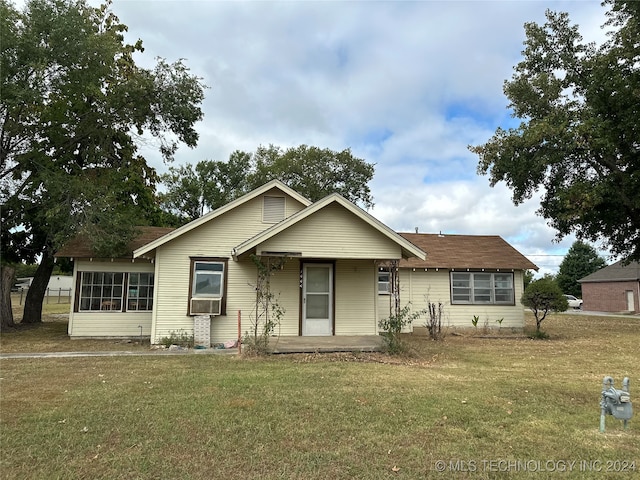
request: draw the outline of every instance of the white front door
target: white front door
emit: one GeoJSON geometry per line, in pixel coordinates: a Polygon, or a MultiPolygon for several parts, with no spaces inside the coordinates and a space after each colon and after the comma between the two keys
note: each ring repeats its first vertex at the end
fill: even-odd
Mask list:
{"type": "Polygon", "coordinates": [[[302,336],[329,336],[333,334],[333,314],[332,310],[333,306],[333,293],[332,289],[333,281],[333,266],[330,264],[303,264],[303,271],[302,312],[302,336]]]}
{"type": "Polygon", "coordinates": [[[634,311],[635,307],[634,302],[634,295],[632,290],[628,290],[626,291],[627,309],[629,311],[634,311]]]}

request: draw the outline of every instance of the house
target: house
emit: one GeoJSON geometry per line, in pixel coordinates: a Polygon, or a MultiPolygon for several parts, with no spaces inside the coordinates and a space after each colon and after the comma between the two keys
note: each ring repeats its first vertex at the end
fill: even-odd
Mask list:
{"type": "MultiPolygon", "coordinates": [[[[523,273],[527,269],[539,270],[535,265],[499,236],[444,235],[439,234],[399,233],[428,254],[425,258],[410,258],[401,260],[398,266],[399,274],[400,302],[403,306],[409,301],[415,311],[426,308],[428,303],[442,304],[442,325],[456,327],[471,327],[473,317],[479,317],[478,326],[523,328],[524,324],[524,309],[520,302],[523,291],[523,273]]],[[[389,313],[389,287],[387,283],[390,273],[385,267],[380,267],[379,300],[379,311],[389,313]]],[[[421,321],[416,321],[413,326],[414,331],[421,327],[421,321]]]]}
{"type": "Polygon", "coordinates": [[[640,263],[634,261],[625,266],[620,261],[603,268],[577,281],[581,284],[583,303],[582,310],[606,312],[640,312],[640,263]]]}
{"type": "Polygon", "coordinates": [[[69,335],[73,338],[147,336],[155,343],[175,332],[193,332],[195,316],[211,315],[210,330],[211,342],[217,342],[237,338],[237,318],[240,311],[243,334],[255,317],[257,268],[253,258],[272,259],[281,263],[281,268],[272,278],[270,287],[284,313],[275,334],[281,335],[377,335],[377,268],[380,263],[412,257],[425,258],[423,251],[357,206],[335,193],[313,203],[278,181],[273,181],[175,230],[145,227],[132,245],[130,258],[106,259],[93,258],[85,240],[77,239],[65,246],[57,255],[74,258],[75,290],[69,322],[69,335]]]}
{"type": "MultiPolygon", "coordinates": [[[[388,296],[380,293],[385,266],[399,263],[403,288],[402,300],[422,301],[420,286],[432,281],[432,299],[454,297],[450,320],[461,323],[471,313],[505,317],[505,325],[523,326],[523,308],[518,301],[522,288],[522,268],[536,268],[501,239],[497,246],[473,237],[447,236],[442,238],[477,239],[449,246],[431,262],[421,244],[424,236],[400,235],[340,195],[333,194],[313,203],[279,181],[273,181],[177,229],[142,227],[130,246],[131,254],[125,258],[94,258],[86,239],[77,238],[67,244],[56,256],[74,258],[74,291],[69,321],[69,334],[72,338],[145,336],[156,344],[173,333],[197,331],[196,324],[205,318],[210,344],[238,338],[238,318],[242,335],[249,330],[257,315],[258,270],[268,265],[278,267],[270,280],[270,290],[283,314],[274,334],[285,336],[321,336],[378,335],[378,319],[389,315],[388,296]],[[437,259],[448,252],[454,256],[454,262],[437,259]],[[483,282],[488,282],[489,298],[482,297],[483,282]],[[512,253],[513,261],[503,262],[512,253]],[[467,257],[468,263],[457,261],[467,257]]],[[[440,244],[428,235],[432,243],[424,243],[430,249],[440,244]]]]}
{"type": "MultiPolygon", "coordinates": [[[[46,291],[48,295],[60,291],[67,291],[71,289],[73,284],[73,278],[68,275],[52,275],[49,280],[46,291]]],[[[33,277],[16,278],[16,282],[12,289],[14,290],[29,289],[33,281],[33,277]]]]}

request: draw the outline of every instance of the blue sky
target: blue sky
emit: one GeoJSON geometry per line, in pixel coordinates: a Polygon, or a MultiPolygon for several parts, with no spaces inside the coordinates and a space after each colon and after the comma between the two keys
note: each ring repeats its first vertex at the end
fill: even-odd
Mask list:
{"type": "MultiPolygon", "coordinates": [[[[254,151],[260,145],[272,144],[287,147],[305,144],[340,150],[350,147],[354,155],[376,164],[376,176],[370,185],[376,206],[370,212],[397,231],[410,231],[500,235],[541,267],[541,273],[554,272],[562,257],[574,238],[554,243],[555,232],[537,214],[538,198],[513,207],[510,192],[503,184],[491,189],[487,178],[476,175],[477,158],[466,147],[486,142],[498,126],[513,126],[502,89],[522,55],[525,22],[544,23],[544,10],[568,11],[572,22],[578,24],[585,40],[602,42],[605,11],[598,1],[502,1],[338,2],[324,1],[274,2],[113,0],[112,10],[129,28],[128,41],[142,39],[146,51],[137,57],[138,64],[150,66],[159,55],[169,61],[184,58],[188,66],[210,86],[204,103],[205,119],[198,127],[201,141],[195,150],[179,149],[175,163],[194,163],[203,159],[226,160],[233,150],[254,151]]],[[[146,148],[143,152],[161,173],[168,167],[146,148]]]]}

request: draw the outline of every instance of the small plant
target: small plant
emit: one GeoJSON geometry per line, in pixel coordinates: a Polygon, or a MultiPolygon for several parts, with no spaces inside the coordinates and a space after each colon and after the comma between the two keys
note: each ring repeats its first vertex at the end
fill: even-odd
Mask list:
{"type": "Polygon", "coordinates": [[[379,325],[387,344],[387,351],[391,354],[399,354],[404,352],[406,348],[400,337],[403,328],[409,325],[415,320],[419,318],[426,313],[425,310],[411,312],[411,304],[407,304],[395,315],[391,315],[387,318],[380,320],[379,325]]]}
{"type": "Polygon", "coordinates": [[[529,338],[540,340],[548,339],[549,335],[545,332],[541,330],[538,329],[534,331],[529,335],[529,338]]]}
{"type": "Polygon", "coordinates": [[[477,329],[477,327],[479,320],[479,316],[474,315],[472,321],[471,320],[473,327],[477,329]]]}
{"type": "Polygon", "coordinates": [[[502,322],[504,321],[504,318],[499,318],[501,319],[497,319],[496,322],[497,323],[499,324],[499,328],[500,330],[502,326],[502,322]]]}
{"type": "Polygon", "coordinates": [[[483,334],[488,334],[490,329],[489,326],[489,319],[487,316],[484,321],[483,328],[483,334]]]}
{"type": "Polygon", "coordinates": [[[437,304],[427,301],[428,307],[429,317],[425,325],[429,332],[430,337],[434,340],[441,340],[444,336],[442,329],[442,318],[444,311],[444,305],[440,302],[437,304]]]}
{"type": "Polygon", "coordinates": [[[187,348],[192,348],[194,345],[194,336],[189,334],[182,329],[178,331],[171,331],[169,336],[162,337],[159,343],[167,348],[172,345],[176,345],[187,348]]]}
{"type": "Polygon", "coordinates": [[[275,273],[283,268],[287,260],[286,258],[279,258],[273,259],[268,257],[264,259],[255,255],[251,255],[251,259],[257,268],[257,276],[255,288],[256,292],[256,306],[251,321],[251,330],[245,333],[242,343],[246,346],[245,353],[249,355],[262,355],[268,353],[269,339],[275,332],[281,320],[285,313],[285,309],[278,302],[279,296],[272,292],[270,280],[275,273]]]}

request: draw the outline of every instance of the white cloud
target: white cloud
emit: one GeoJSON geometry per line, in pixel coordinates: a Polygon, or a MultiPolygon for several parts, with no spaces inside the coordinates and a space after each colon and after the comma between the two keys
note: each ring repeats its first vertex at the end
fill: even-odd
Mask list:
{"type": "MultiPolygon", "coordinates": [[[[467,146],[483,143],[510,117],[501,87],[521,57],[525,21],[545,22],[544,9],[568,12],[587,40],[603,40],[604,9],[598,1],[514,1],[332,2],[252,2],[115,0],[111,8],[129,28],[128,41],[143,40],[146,51],[136,60],[150,66],[157,55],[172,61],[181,58],[211,87],[204,102],[205,120],[198,128],[201,138],[197,150],[180,149],[176,162],[194,162],[204,159],[225,160],[233,150],[254,151],[258,145],[274,144],[284,147],[306,144],[335,149],[351,148],[354,154],[376,164],[376,176],[371,185],[376,205],[372,213],[395,229],[410,231],[419,226],[420,231],[501,235],[525,254],[554,255],[566,252],[573,236],[556,245],[552,241],[556,233],[535,213],[538,207],[536,198],[515,208],[504,184],[491,189],[487,178],[476,176],[477,157],[468,151],[467,146]]],[[[165,170],[157,155],[145,151],[154,167],[165,170]]],[[[538,257],[537,263],[554,268],[550,261],[561,257],[538,257]]]]}

